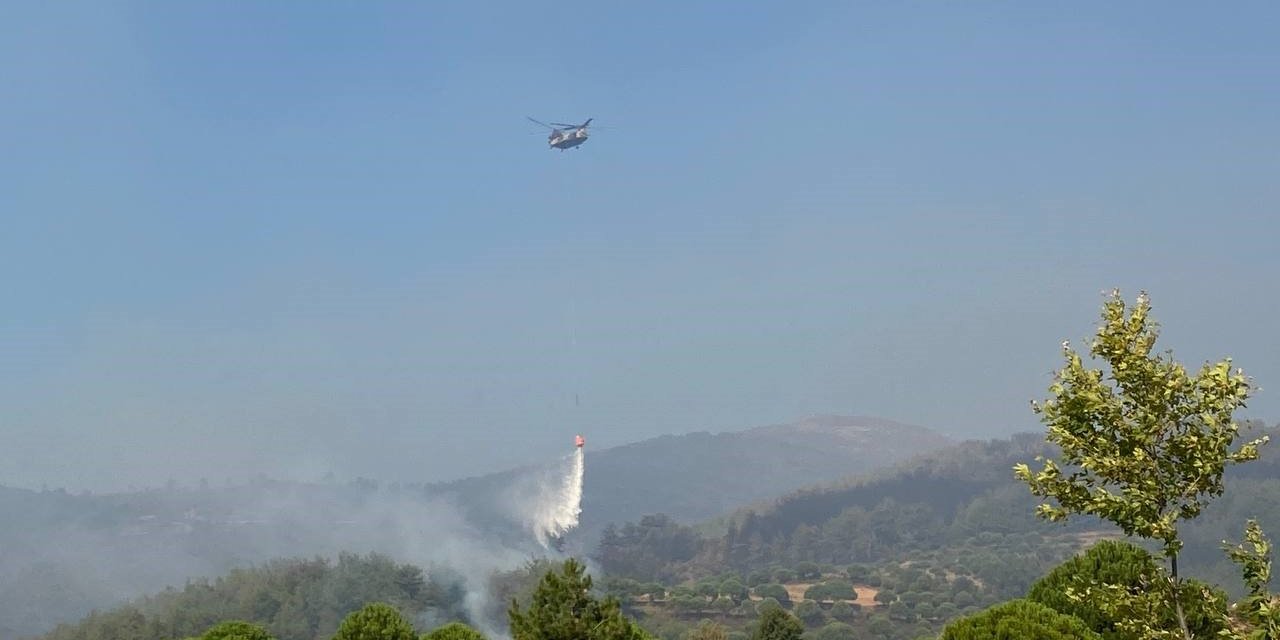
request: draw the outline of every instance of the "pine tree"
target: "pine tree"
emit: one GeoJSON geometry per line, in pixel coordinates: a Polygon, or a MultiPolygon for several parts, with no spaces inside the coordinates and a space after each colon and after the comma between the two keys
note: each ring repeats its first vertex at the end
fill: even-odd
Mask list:
{"type": "Polygon", "coordinates": [[[622,614],[619,601],[611,596],[599,600],[591,594],[592,580],[578,560],[571,558],[566,560],[560,572],[550,571],[545,574],[534,592],[529,607],[523,611],[514,599],[509,610],[510,631],[514,640],[647,640],[647,635],[622,614]]]}
{"type": "Polygon", "coordinates": [[[405,620],[397,609],[386,603],[372,603],[346,616],[333,640],[417,640],[416,634],[409,622],[405,620]]]}

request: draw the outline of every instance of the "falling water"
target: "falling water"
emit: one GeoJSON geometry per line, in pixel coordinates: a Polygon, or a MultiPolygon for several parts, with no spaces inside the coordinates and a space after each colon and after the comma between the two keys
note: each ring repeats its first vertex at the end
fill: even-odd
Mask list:
{"type": "Polygon", "coordinates": [[[584,472],[584,450],[579,446],[567,462],[567,467],[560,475],[556,483],[553,478],[549,485],[543,487],[533,513],[531,525],[536,538],[544,548],[548,548],[551,540],[563,535],[578,525],[581,506],[584,472]]]}

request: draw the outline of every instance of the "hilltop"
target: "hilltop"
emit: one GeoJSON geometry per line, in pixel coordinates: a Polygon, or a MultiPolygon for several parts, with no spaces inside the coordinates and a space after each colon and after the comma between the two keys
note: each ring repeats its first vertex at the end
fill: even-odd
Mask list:
{"type": "MultiPolygon", "coordinates": [[[[604,526],[658,511],[685,522],[709,519],[752,502],[776,497],[806,486],[861,475],[951,445],[951,440],[930,429],[877,418],[826,415],[810,417],[790,424],[764,426],[741,431],[715,433],[703,432],[654,438],[614,448],[588,452],[580,528],[573,538],[594,541],[604,526]]],[[[493,504],[486,496],[502,491],[522,473],[517,469],[430,487],[465,504],[493,504]]],[[[483,520],[500,516],[476,511],[475,517],[483,520]]]]}

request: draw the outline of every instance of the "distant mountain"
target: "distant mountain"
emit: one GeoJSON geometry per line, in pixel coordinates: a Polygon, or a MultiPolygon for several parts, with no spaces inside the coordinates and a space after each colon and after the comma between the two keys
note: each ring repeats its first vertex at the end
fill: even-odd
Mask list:
{"type": "MultiPolygon", "coordinates": [[[[0,637],[37,633],[132,596],[180,585],[190,577],[220,575],[232,568],[283,556],[335,555],[340,551],[385,553],[401,561],[478,573],[516,564],[541,551],[526,528],[529,505],[519,503],[558,469],[554,467],[516,470],[443,484],[381,487],[368,479],[345,484],[299,484],[260,479],[239,487],[153,490],[114,495],[71,495],[61,491],[34,492],[0,487],[0,547],[12,553],[0,553],[0,637]]],[[[781,495],[801,487],[864,473],[949,445],[947,438],[927,429],[877,419],[821,416],[793,423],[727,433],[668,436],[610,449],[587,451],[581,526],[561,542],[568,553],[583,554],[594,548],[605,525],[660,511],[688,521],[706,519],[750,502],[781,495]]]]}
{"type": "MultiPolygon", "coordinates": [[[[759,427],[743,431],[665,436],[598,451],[588,449],[580,527],[571,537],[594,544],[604,526],[660,512],[685,522],[708,519],[755,501],[779,496],[806,486],[862,474],[952,445],[949,439],[929,429],[878,418],[835,416],[813,416],[791,424],[759,427]]],[[[511,485],[521,472],[511,471],[452,482],[432,488],[456,497],[461,504],[493,504],[477,498],[511,485]]],[[[472,513],[482,521],[493,514],[472,513]]]]}

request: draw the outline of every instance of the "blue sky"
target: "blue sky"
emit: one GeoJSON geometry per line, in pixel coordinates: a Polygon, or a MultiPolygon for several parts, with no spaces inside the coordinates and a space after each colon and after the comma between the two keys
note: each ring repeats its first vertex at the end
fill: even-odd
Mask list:
{"type": "Polygon", "coordinates": [[[1167,346],[1189,364],[1231,355],[1263,388],[1246,415],[1280,420],[1280,338],[1276,337],[1280,174],[1280,9],[1269,3],[1233,3],[1229,10],[1197,3],[649,3],[620,6],[596,3],[30,3],[0,7],[0,144],[0,266],[6,274],[0,328],[0,483],[97,489],[266,474],[312,480],[327,471],[392,480],[434,481],[544,460],[563,451],[579,431],[598,447],[669,433],[742,428],[823,413],[875,415],[933,427],[949,435],[987,437],[1040,428],[1026,401],[1044,396],[1062,339],[1089,335],[1105,289],[1150,290],[1167,346]],[[553,152],[527,116],[564,123],[594,117],[600,128],[579,151],[553,152]]]}

